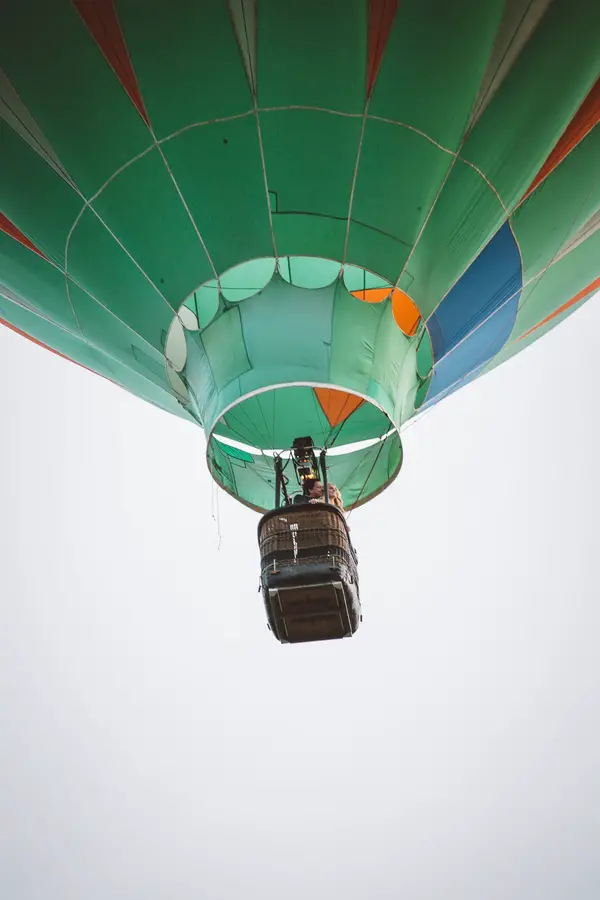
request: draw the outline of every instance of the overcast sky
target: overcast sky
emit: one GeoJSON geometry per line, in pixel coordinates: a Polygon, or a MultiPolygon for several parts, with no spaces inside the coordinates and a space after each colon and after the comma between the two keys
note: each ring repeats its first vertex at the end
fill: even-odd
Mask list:
{"type": "Polygon", "coordinates": [[[102,380],[0,328],[1,601],[0,606],[0,897],[7,900],[331,900],[538,900],[596,900],[600,895],[600,575],[597,508],[600,497],[600,429],[598,418],[600,295],[521,356],[442,403],[405,431],[405,467],[386,494],[351,515],[353,537],[359,551],[364,622],[352,641],[282,647],[269,634],[258,589],[257,517],[220,492],[217,516],[201,431],[149,406],[102,380]]]}

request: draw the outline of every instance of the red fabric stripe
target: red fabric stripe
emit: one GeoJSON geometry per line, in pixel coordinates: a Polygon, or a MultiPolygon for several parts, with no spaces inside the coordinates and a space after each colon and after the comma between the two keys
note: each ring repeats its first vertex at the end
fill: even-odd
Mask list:
{"type": "Polygon", "coordinates": [[[549,156],[524,196],[524,199],[543,181],[586,136],[600,120],[600,77],[596,82],[562,136],[549,156]]]}
{"type": "Polygon", "coordinates": [[[398,5],[398,0],[370,0],[369,5],[368,48],[367,77],[367,99],[370,97],[375,84],[385,49],[393,24],[398,5]]]}
{"type": "Polygon", "coordinates": [[[4,214],[0,212],[0,231],[3,231],[17,241],[43,258],[47,260],[47,257],[10,221],[4,214]]]}
{"type": "Polygon", "coordinates": [[[129,55],[113,0],[72,0],[86,26],[95,40],[140,114],[146,123],[150,124],[129,55]]]}
{"type": "Polygon", "coordinates": [[[597,290],[600,290],[600,277],[598,277],[568,301],[561,306],[520,337],[519,340],[522,340],[538,329],[542,327],[558,316],[569,308],[578,303],[590,294],[597,290]]]}

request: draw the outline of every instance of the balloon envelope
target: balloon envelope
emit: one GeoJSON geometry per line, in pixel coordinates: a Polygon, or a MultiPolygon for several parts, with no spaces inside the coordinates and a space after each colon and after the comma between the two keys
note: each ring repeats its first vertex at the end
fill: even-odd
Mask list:
{"type": "Polygon", "coordinates": [[[207,2],[112,0],[11,3],[0,33],[0,317],[5,324],[162,408],[201,425],[209,437],[207,455],[212,475],[229,493],[258,510],[273,505],[273,454],[303,434],[341,451],[331,457],[331,473],[349,506],[365,502],[389,484],[403,463],[399,429],[407,420],[513,355],[565,318],[600,287],[600,41],[596,4],[583,0],[488,0],[401,0],[308,0],[300,5],[273,0],[214,0],[207,2]]]}

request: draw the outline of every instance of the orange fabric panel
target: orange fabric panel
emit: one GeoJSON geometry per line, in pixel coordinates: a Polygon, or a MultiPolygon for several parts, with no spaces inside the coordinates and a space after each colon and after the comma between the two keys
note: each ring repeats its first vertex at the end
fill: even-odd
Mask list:
{"type": "Polygon", "coordinates": [[[393,288],[389,287],[377,288],[363,289],[351,292],[354,297],[368,303],[378,303],[384,301],[390,294],[393,288]]]}
{"type": "Polygon", "coordinates": [[[392,295],[392,312],[397,325],[403,332],[406,336],[413,336],[416,332],[421,317],[418,308],[412,299],[404,292],[399,289],[395,289],[392,295]]]}
{"type": "Polygon", "coordinates": [[[525,195],[524,199],[557,167],[574,147],[591,131],[594,126],[600,122],[600,77],[585,99],[574,117],[544,164],[525,195]]]}
{"type": "Polygon", "coordinates": [[[149,120],[131,62],[116,10],[114,0],[72,0],[80,16],[108,62],[114,71],[144,121],[149,125],[149,120]]]}
{"type": "Polygon", "coordinates": [[[118,384],[105,376],[74,360],[57,350],[56,350],[35,338],[4,319],[0,318],[0,325],[4,325],[9,329],[37,345],[66,360],[71,362],[80,367],[94,374],[99,376],[112,383],[118,384]]]}
{"type": "Polygon", "coordinates": [[[398,0],[370,0],[369,7],[368,50],[367,75],[367,98],[370,98],[378,73],[385,49],[393,24],[398,5],[398,0]]]}
{"type": "Polygon", "coordinates": [[[356,395],[335,389],[327,388],[314,388],[314,392],[322,409],[326,416],[331,427],[334,427],[346,420],[349,416],[365,402],[362,398],[356,395]]]}
{"type": "Polygon", "coordinates": [[[392,301],[392,310],[397,326],[408,336],[413,336],[416,332],[421,317],[418,308],[412,299],[404,292],[397,288],[393,289],[387,288],[371,288],[351,292],[354,297],[368,303],[379,303],[386,299],[391,293],[392,301]]]}
{"type": "Polygon", "coordinates": [[[590,294],[600,289],[600,276],[591,282],[590,284],[575,295],[568,301],[561,306],[520,337],[519,340],[522,340],[558,316],[567,309],[575,305],[590,294]]]}
{"type": "Polygon", "coordinates": [[[14,239],[16,240],[29,249],[41,256],[42,258],[47,259],[45,255],[3,214],[0,211],[0,231],[4,232],[14,239]]]}

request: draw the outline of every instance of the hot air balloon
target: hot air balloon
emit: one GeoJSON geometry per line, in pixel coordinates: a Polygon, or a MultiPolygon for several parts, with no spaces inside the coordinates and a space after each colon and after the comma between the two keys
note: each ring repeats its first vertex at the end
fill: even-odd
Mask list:
{"type": "Polygon", "coordinates": [[[288,475],[277,475],[276,462],[304,435],[316,450],[327,449],[328,478],[340,487],[347,510],[369,501],[393,482],[403,462],[400,429],[407,421],[523,349],[577,309],[600,285],[600,35],[597,4],[588,0],[401,0],[206,0],[200,4],[173,0],[13,0],[5,5],[0,36],[0,317],[5,325],[169,412],[202,426],[206,434],[208,467],[217,483],[237,500],[265,514],[288,475]]]}

